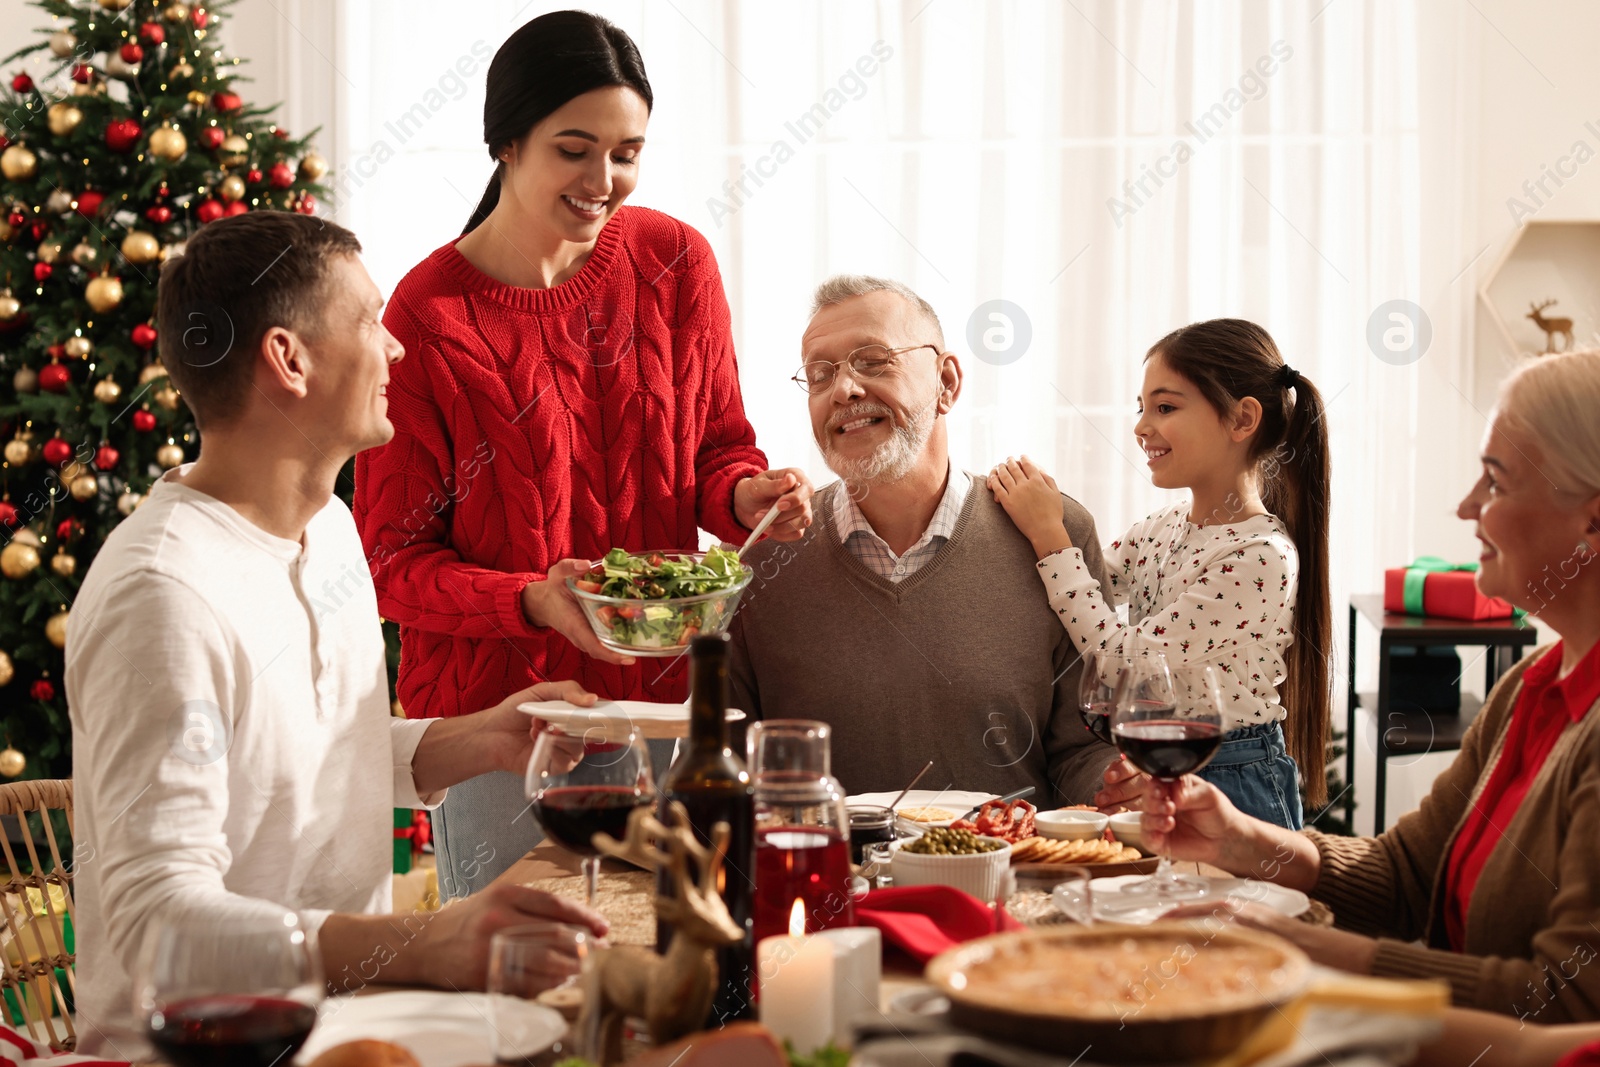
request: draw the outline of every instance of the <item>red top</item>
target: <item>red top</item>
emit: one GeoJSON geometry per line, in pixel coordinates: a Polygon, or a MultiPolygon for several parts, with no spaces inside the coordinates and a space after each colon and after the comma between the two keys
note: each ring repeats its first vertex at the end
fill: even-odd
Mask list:
{"type": "Polygon", "coordinates": [[[450,243],[438,249],[403,278],[388,305],[384,323],[407,349],[386,387],[394,440],[357,457],[354,507],[383,615],[401,624],[400,699],[410,717],[447,717],[480,710],[537,681],[573,678],[604,697],[680,701],[687,695],[683,665],[642,658],[630,669],[598,663],[551,630],[530,627],[521,611],[520,591],[562,558],[598,559],[611,548],[696,550],[698,526],[737,544],[747,536],[732,512],[735,483],[767,468],[743,409],[727,302],[711,249],[699,232],[648,208],[624,208],[604,227],[587,262],[572,278],[549,290],[503,285],[474,268],[450,243]]]}
{"type": "Polygon", "coordinates": [[[1471,897],[1484,865],[1499,842],[1547,758],[1568,725],[1579,722],[1600,697],[1600,643],[1596,643],[1565,678],[1558,679],[1564,644],[1558,643],[1527,668],[1498,761],[1485,788],[1468,813],[1451,850],[1446,871],[1445,927],[1451,946],[1459,952],[1465,941],[1466,918],[1471,897]]]}
{"type": "Polygon", "coordinates": [[[1600,1067],[1600,1042],[1591,1042],[1574,1048],[1557,1061],[1556,1067],[1600,1067]]]}

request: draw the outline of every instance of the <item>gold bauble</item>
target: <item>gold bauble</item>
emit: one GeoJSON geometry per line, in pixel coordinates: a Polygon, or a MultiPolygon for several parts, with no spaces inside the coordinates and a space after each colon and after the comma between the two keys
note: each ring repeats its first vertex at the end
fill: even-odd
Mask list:
{"type": "Polygon", "coordinates": [[[22,774],[26,768],[26,759],[20,751],[9,747],[0,752],[0,775],[10,778],[14,778],[22,774]]]}
{"type": "Polygon", "coordinates": [[[95,399],[103,404],[110,405],[118,401],[122,393],[121,386],[111,378],[107,377],[96,384],[93,391],[95,399]]]}
{"type": "Polygon", "coordinates": [[[63,349],[66,355],[72,358],[79,359],[87,358],[93,352],[93,344],[86,338],[79,336],[74,336],[67,339],[63,344],[63,349]]]}
{"type": "Polygon", "coordinates": [[[47,123],[53,135],[66,136],[70,134],[82,123],[84,116],[80,108],[68,103],[62,102],[51,105],[47,112],[47,123]]]}
{"type": "Polygon", "coordinates": [[[37,549],[32,545],[19,542],[14,538],[0,553],[0,574],[9,579],[20,579],[30,574],[40,566],[41,558],[37,549]]]}
{"type": "Polygon", "coordinates": [[[184,461],[183,449],[175,443],[168,443],[159,448],[156,456],[158,464],[164,468],[170,469],[181,465],[184,461]]]}
{"type": "Polygon", "coordinates": [[[65,648],[69,615],[69,611],[62,611],[52,616],[45,624],[45,634],[50,643],[58,649],[65,648]]]}
{"type": "Polygon", "coordinates": [[[0,290],[0,321],[10,321],[16,318],[21,312],[21,303],[11,293],[9,289],[0,290]]]}
{"type": "Polygon", "coordinates": [[[181,61],[174,65],[169,72],[169,80],[175,81],[188,79],[194,75],[194,69],[188,62],[179,60],[181,61]]]}
{"type": "Polygon", "coordinates": [[[64,189],[57,188],[50,193],[46,201],[46,211],[51,214],[63,214],[70,210],[74,199],[72,194],[64,189]]]}
{"type": "Polygon", "coordinates": [[[140,494],[130,491],[125,491],[118,498],[116,505],[119,513],[125,516],[131,515],[141,503],[143,498],[140,494]]]}
{"type": "Polygon", "coordinates": [[[133,263],[142,264],[152,262],[159,258],[161,248],[160,243],[153,235],[142,231],[131,231],[124,239],[120,247],[123,256],[133,263]]]}
{"type": "Polygon", "coordinates": [[[92,309],[98,313],[108,312],[119,305],[123,298],[123,287],[119,279],[108,275],[93,278],[86,287],[85,296],[92,309]]]}
{"type": "Polygon", "coordinates": [[[113,50],[108,54],[104,64],[105,73],[113,77],[125,78],[136,76],[138,71],[137,67],[130,64],[122,58],[119,51],[113,50]]]}
{"type": "Polygon", "coordinates": [[[132,5],[132,0],[98,0],[99,6],[108,11],[121,11],[132,5]]]}
{"type": "Polygon", "coordinates": [[[33,449],[30,443],[20,438],[16,438],[6,443],[3,454],[6,463],[14,467],[26,465],[33,459],[33,449]]]}
{"type": "Polygon", "coordinates": [[[0,154],[0,172],[8,179],[13,181],[31,179],[37,172],[37,156],[26,146],[19,144],[13,144],[0,154]]]}
{"type": "Polygon", "coordinates": [[[328,164],[325,158],[317,153],[313,152],[308,154],[301,160],[299,169],[301,177],[309,181],[315,182],[324,176],[328,170],[328,164]]]}
{"type": "Polygon", "coordinates": [[[181,131],[170,126],[159,126],[151,133],[149,145],[152,154],[167,161],[177,161],[187,152],[187,139],[181,131]]]}
{"type": "Polygon", "coordinates": [[[88,473],[88,468],[83,464],[75,460],[71,460],[62,469],[60,475],[61,482],[68,485],[80,477],[88,473]]]}
{"type": "Polygon", "coordinates": [[[198,90],[193,90],[187,94],[187,102],[192,105],[198,107],[202,107],[208,102],[209,98],[205,92],[198,90]]]}
{"type": "Polygon", "coordinates": [[[145,366],[141,371],[139,378],[139,384],[146,384],[158,378],[162,378],[168,375],[160,360],[155,360],[145,366]]]}
{"type": "Polygon", "coordinates": [[[70,577],[74,575],[76,570],[76,558],[62,550],[51,558],[51,570],[60,577],[70,577]]]}
{"type": "Polygon", "coordinates": [[[72,261],[79,266],[87,268],[92,267],[100,258],[99,249],[91,245],[86,241],[82,241],[73,248],[71,255],[72,261]]]}
{"type": "Polygon", "coordinates": [[[10,225],[8,219],[4,217],[0,217],[0,242],[9,242],[15,237],[16,233],[15,229],[10,225]]]}
{"type": "Polygon", "coordinates": [[[179,393],[169,385],[156,390],[151,396],[157,405],[168,411],[174,411],[178,407],[179,399],[179,393]]]}
{"type": "Polygon", "coordinates": [[[246,192],[246,182],[237,175],[228,175],[219,185],[219,192],[223,199],[230,201],[236,201],[242,198],[246,192]]]}
{"type": "Polygon", "coordinates": [[[167,5],[162,14],[168,21],[181,22],[189,17],[189,7],[186,3],[174,2],[167,5]]]}
{"type": "MultiPolygon", "coordinates": [[[[64,246],[62,241],[58,239],[52,239],[41,243],[37,252],[37,258],[43,263],[54,264],[64,252],[64,246]]],[[[62,212],[70,208],[70,198],[67,208],[63,208],[62,212]]]]}
{"type": "Polygon", "coordinates": [[[241,135],[231,134],[221,143],[219,161],[222,165],[231,167],[240,165],[248,161],[249,141],[241,135]]]}
{"type": "Polygon", "coordinates": [[[43,543],[38,533],[32,527],[24,527],[15,531],[12,538],[13,543],[27,545],[37,549],[41,547],[43,543]]]}
{"type": "Polygon", "coordinates": [[[62,30],[51,35],[48,42],[49,50],[56,56],[60,58],[67,58],[73,54],[77,46],[77,39],[72,33],[62,30]]]}
{"type": "Polygon", "coordinates": [[[71,481],[69,489],[71,495],[76,501],[85,502],[94,499],[99,493],[98,481],[93,475],[85,474],[71,481]]]}
{"type": "Polygon", "coordinates": [[[13,378],[13,384],[15,391],[19,394],[32,394],[37,393],[39,388],[38,375],[34,368],[23,366],[16,371],[13,378]]]}
{"type": "Polygon", "coordinates": [[[0,650],[0,687],[8,684],[14,677],[14,666],[8,654],[0,650]]]}

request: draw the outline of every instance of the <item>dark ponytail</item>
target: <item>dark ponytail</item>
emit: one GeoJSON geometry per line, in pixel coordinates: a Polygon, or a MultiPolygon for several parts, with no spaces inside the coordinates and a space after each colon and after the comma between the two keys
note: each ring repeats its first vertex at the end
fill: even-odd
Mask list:
{"type": "Polygon", "coordinates": [[[470,232],[485,220],[498,203],[503,169],[499,154],[508,146],[523,139],[533,127],[574,98],[596,89],[622,85],[637,92],[648,108],[653,107],[653,96],[640,54],[632,39],[621,29],[605,19],[584,11],[552,12],[529,21],[509,37],[495,54],[487,74],[484,113],[484,140],[497,168],[462,234],[470,232]]]}
{"type": "Polygon", "coordinates": [[[1160,355],[1173,370],[1195,384],[1207,401],[1222,415],[1230,414],[1244,397],[1255,397],[1262,407],[1261,426],[1252,440],[1251,455],[1258,465],[1264,506],[1284,522],[1299,555],[1299,572],[1292,644],[1286,658],[1286,678],[1279,697],[1288,712],[1285,727],[1288,750],[1299,766],[1307,803],[1315,809],[1327,803],[1326,771],[1331,728],[1330,667],[1332,628],[1328,538],[1331,474],[1324,401],[1314,384],[1288,366],[1266,330],[1243,319],[1216,319],[1178,329],[1153,346],[1146,358],[1160,355]]]}

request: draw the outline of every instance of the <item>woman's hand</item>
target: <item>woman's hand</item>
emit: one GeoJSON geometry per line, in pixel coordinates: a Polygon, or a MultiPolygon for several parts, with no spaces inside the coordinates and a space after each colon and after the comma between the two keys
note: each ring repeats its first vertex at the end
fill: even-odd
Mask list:
{"type": "Polygon", "coordinates": [[[753,530],[776,502],[781,512],[765,533],[766,537],[782,542],[799,540],[812,522],[811,499],[813,488],[805,472],[797,467],[767,471],[739,480],[734,490],[734,508],[737,521],[748,530],[753,530]]]}
{"type": "Polygon", "coordinates": [[[994,468],[989,476],[987,484],[997,500],[1033,547],[1037,557],[1041,559],[1053,553],[1074,546],[1063,522],[1063,509],[1060,492],[1052,477],[1041,470],[1024,455],[1020,461],[1010,458],[994,468]]]}
{"type": "Polygon", "coordinates": [[[1094,803],[1105,815],[1127,810],[1141,811],[1150,778],[1136,769],[1120,754],[1106,769],[1103,775],[1104,788],[1094,797],[1094,803]]]}
{"type": "Polygon", "coordinates": [[[1263,904],[1230,898],[1220,901],[1184,906],[1166,914],[1163,918],[1197,920],[1207,926],[1233,923],[1279,936],[1301,948],[1314,962],[1355,974],[1370,974],[1377,949],[1377,940],[1345,931],[1314,926],[1291,917],[1263,904]]]}
{"type": "Polygon", "coordinates": [[[599,698],[586,691],[575,680],[539,683],[512,695],[482,714],[481,736],[491,744],[494,762],[498,769],[521,775],[525,773],[539,735],[548,731],[550,735],[552,773],[566,773],[583,758],[584,743],[581,737],[573,737],[554,731],[545,721],[516,710],[518,705],[529,702],[563,700],[580,707],[593,707],[599,698]]]}
{"type": "Polygon", "coordinates": [[[1246,819],[1218,788],[1195,775],[1187,775],[1173,783],[1144,776],[1146,780],[1141,828],[1148,850],[1169,855],[1173,860],[1192,860],[1230,868],[1237,857],[1237,841],[1244,836],[1246,819]]]}
{"type": "Polygon", "coordinates": [[[566,579],[579,577],[591,569],[592,564],[584,560],[564,559],[550,567],[546,580],[531,582],[522,589],[521,604],[524,615],[532,626],[553,628],[587,655],[605,662],[628,666],[635,662],[634,658],[606,648],[595,634],[572,592],[566,587],[566,579]]]}

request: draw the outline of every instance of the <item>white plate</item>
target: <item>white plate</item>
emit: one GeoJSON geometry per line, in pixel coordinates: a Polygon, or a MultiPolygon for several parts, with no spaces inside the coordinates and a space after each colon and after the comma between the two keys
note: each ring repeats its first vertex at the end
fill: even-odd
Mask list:
{"type": "MultiPolygon", "coordinates": [[[[479,993],[404,991],[327,999],[319,1012],[319,1022],[294,1062],[306,1065],[326,1050],[349,1041],[367,1039],[385,1040],[406,1048],[425,1067],[457,1067],[494,1062],[490,1038],[489,996],[479,993]]],[[[528,1015],[540,1028],[541,1051],[557,1041],[566,1031],[566,1022],[554,1010],[527,1003],[528,1015]]]]}
{"type": "MultiPolygon", "coordinates": [[[[1219,903],[1227,899],[1264,904],[1290,918],[1298,917],[1310,908],[1310,898],[1302,892],[1263,881],[1228,877],[1209,877],[1211,889],[1205,896],[1174,902],[1159,902],[1132,906],[1115,895],[1126,888],[1149,880],[1150,875],[1121,875],[1093,879],[1090,884],[1091,893],[1095,898],[1095,916],[1097,920],[1132,925],[1148,925],[1178,907],[1219,903]]],[[[1077,884],[1069,882],[1057,887],[1053,895],[1057,907],[1071,918],[1081,921],[1082,906],[1077,884]]]]}
{"type": "MultiPolygon", "coordinates": [[[[592,707],[580,707],[566,701],[529,702],[518,705],[517,710],[542,719],[566,733],[579,735],[595,730],[612,737],[622,724],[631,724],[645,739],[672,739],[689,736],[689,710],[686,704],[668,704],[629,700],[614,701],[602,700],[592,707]]],[[[741,721],[746,717],[744,711],[729,708],[726,717],[729,723],[741,721]]]]}
{"type": "MultiPolygon", "coordinates": [[[[898,805],[896,810],[923,807],[939,807],[953,812],[953,819],[936,822],[919,823],[908,820],[900,820],[903,824],[913,827],[946,826],[970,810],[988,801],[996,798],[997,794],[949,789],[940,791],[912,789],[898,805]]],[[[854,795],[847,797],[847,804],[872,805],[882,807],[889,805],[897,795],[897,791],[854,795]]]]}

